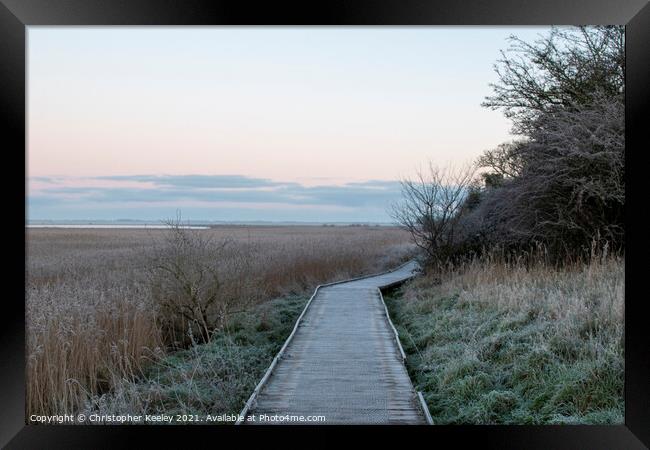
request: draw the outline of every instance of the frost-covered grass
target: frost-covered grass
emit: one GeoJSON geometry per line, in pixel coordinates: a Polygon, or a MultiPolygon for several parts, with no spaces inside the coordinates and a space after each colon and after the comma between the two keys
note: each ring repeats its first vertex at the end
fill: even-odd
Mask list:
{"type": "Polygon", "coordinates": [[[86,407],[87,413],[110,414],[121,414],[127,411],[132,414],[199,415],[202,419],[208,414],[214,416],[237,415],[290,333],[307,300],[306,296],[289,296],[260,304],[249,312],[237,314],[230,322],[229,326],[213,335],[209,343],[193,346],[186,350],[171,353],[148,367],[142,376],[134,380],[122,380],[108,393],[94,398],[86,407]]]}
{"type": "Polygon", "coordinates": [[[438,279],[427,275],[385,298],[408,357],[407,366],[417,390],[422,391],[436,424],[623,424],[624,348],[623,344],[624,260],[612,257],[581,265],[576,264],[560,270],[538,265],[528,269],[499,263],[474,263],[438,279]]]}

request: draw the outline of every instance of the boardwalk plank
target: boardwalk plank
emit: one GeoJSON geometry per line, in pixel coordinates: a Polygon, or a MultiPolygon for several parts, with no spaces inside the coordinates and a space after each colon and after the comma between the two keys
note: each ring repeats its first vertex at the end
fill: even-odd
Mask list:
{"type": "Polygon", "coordinates": [[[246,415],[324,415],[325,423],[366,424],[386,424],[395,423],[426,424],[426,419],[403,362],[395,335],[388,319],[378,288],[410,278],[418,266],[414,263],[409,263],[393,271],[379,275],[320,288],[306,310],[295,333],[270,373],[269,377],[249,403],[246,415]]]}

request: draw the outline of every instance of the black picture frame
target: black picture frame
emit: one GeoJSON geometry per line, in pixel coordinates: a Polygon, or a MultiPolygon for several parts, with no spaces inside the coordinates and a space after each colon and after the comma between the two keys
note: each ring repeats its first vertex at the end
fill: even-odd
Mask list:
{"type": "MultiPolygon", "coordinates": [[[[441,2],[417,0],[317,0],[298,2],[273,2],[180,0],[0,0],[0,79],[3,151],[6,163],[3,179],[6,211],[4,227],[17,235],[25,231],[25,223],[19,223],[19,213],[25,218],[26,146],[25,123],[26,101],[26,27],[32,25],[530,25],[626,24],[626,182],[630,187],[635,175],[644,176],[640,158],[647,146],[643,118],[650,116],[648,85],[650,78],[650,7],[645,0],[548,0],[542,1],[520,0],[441,2]]],[[[633,287],[643,288],[631,267],[626,272],[625,348],[625,424],[620,426],[447,426],[421,427],[301,427],[324,444],[332,432],[370,431],[375,439],[382,439],[387,432],[404,434],[408,438],[424,438],[431,445],[452,440],[455,446],[466,444],[493,448],[544,449],[554,448],[623,449],[647,448],[650,444],[650,341],[643,309],[646,298],[633,287]]],[[[63,426],[25,425],[25,312],[19,280],[25,276],[18,264],[9,263],[4,271],[5,295],[3,307],[0,348],[0,445],[9,448],[108,448],[133,446],[135,439],[146,439],[146,443],[186,444],[188,437],[206,446],[223,445],[223,438],[252,432],[244,427],[177,426],[169,427],[133,426],[63,426]]],[[[626,242],[626,261],[642,254],[642,232],[631,223],[630,212],[645,206],[635,202],[634,188],[628,187],[626,237],[637,241],[632,245],[626,242]]],[[[296,431],[296,427],[259,427],[254,430],[268,440],[279,432],[296,431]]],[[[9,238],[14,244],[6,262],[25,258],[25,249],[18,240],[9,238]]]]}

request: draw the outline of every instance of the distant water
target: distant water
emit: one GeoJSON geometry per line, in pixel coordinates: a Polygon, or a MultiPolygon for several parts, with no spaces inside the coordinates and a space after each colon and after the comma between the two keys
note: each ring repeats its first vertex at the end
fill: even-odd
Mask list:
{"type": "MultiPolygon", "coordinates": [[[[125,224],[27,224],[26,228],[55,228],[78,229],[164,229],[169,228],[165,225],[145,224],[133,224],[129,225],[125,224]]],[[[202,226],[180,226],[180,228],[187,229],[207,229],[210,227],[202,226]]]]}

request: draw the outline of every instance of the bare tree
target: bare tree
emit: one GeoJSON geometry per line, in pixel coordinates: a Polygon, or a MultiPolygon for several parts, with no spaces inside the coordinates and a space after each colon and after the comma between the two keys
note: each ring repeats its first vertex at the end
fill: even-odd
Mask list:
{"type": "Polygon", "coordinates": [[[474,165],[468,165],[458,168],[450,166],[444,167],[435,166],[430,162],[427,173],[419,170],[414,179],[405,179],[401,181],[403,200],[392,207],[391,214],[392,218],[410,232],[416,245],[425,251],[431,262],[435,265],[444,264],[453,253],[453,249],[456,229],[460,218],[460,213],[473,182],[476,169],[474,165]]]}
{"type": "Polygon", "coordinates": [[[478,159],[476,164],[480,167],[490,169],[492,174],[496,175],[502,179],[514,178],[521,174],[523,167],[523,161],[518,152],[524,144],[523,140],[499,144],[496,148],[485,151],[478,159]]]}
{"type": "Polygon", "coordinates": [[[486,98],[483,106],[495,109],[502,109],[507,117],[512,119],[515,132],[525,134],[538,128],[536,121],[539,115],[561,107],[573,107],[591,103],[593,93],[600,92],[608,96],[622,95],[624,89],[625,73],[625,31],[623,26],[584,26],[567,28],[553,28],[550,34],[533,43],[527,43],[514,36],[510,37],[511,48],[502,52],[502,57],[494,67],[500,82],[491,85],[494,94],[486,98]]]}

